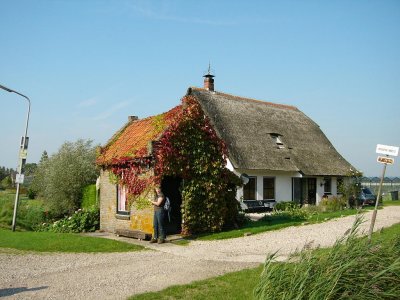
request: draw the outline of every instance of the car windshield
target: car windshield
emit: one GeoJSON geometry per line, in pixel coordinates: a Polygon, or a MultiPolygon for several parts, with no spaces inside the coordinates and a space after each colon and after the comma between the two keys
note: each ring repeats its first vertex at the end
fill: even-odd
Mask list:
{"type": "Polygon", "coordinates": [[[373,194],[369,188],[363,188],[362,190],[364,194],[373,194]]]}

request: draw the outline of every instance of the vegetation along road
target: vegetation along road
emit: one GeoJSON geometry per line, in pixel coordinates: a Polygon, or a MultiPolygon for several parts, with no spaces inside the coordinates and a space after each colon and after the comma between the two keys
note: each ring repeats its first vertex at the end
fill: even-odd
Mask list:
{"type": "MultiPolygon", "coordinates": [[[[194,241],[186,246],[175,245],[170,243],[152,246],[150,250],[132,252],[84,254],[56,253],[31,253],[2,250],[0,254],[0,295],[6,299],[125,299],[129,296],[143,292],[160,290],[172,285],[183,284],[237,270],[257,266],[265,260],[267,253],[278,251],[280,259],[285,259],[290,253],[307,245],[314,247],[329,247],[350,228],[355,218],[353,215],[323,223],[286,228],[281,230],[238,238],[218,241],[194,241]]],[[[400,206],[389,206],[379,210],[375,230],[400,222],[400,206]]],[[[365,223],[360,227],[367,233],[371,211],[365,214],[365,223]]],[[[149,247],[147,242],[132,240],[130,241],[149,247]]]]}

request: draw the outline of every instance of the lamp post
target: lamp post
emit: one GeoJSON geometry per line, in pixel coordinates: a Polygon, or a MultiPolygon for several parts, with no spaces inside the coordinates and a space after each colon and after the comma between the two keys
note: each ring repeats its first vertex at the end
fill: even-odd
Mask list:
{"type": "Polygon", "coordinates": [[[23,175],[23,169],[26,161],[28,145],[28,139],[27,135],[31,103],[28,97],[16,91],[6,87],[0,84],[0,88],[8,92],[17,94],[25,98],[28,102],[28,109],[26,121],[25,132],[23,137],[21,143],[19,154],[18,165],[16,179],[17,187],[15,200],[13,216],[12,225],[12,231],[15,231],[18,205],[19,197],[20,183],[23,183],[24,176],[23,175]]]}

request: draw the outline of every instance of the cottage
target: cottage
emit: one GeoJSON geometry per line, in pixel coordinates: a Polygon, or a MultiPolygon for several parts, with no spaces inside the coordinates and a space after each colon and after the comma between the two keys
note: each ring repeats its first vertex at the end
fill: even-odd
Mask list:
{"type": "MultiPolygon", "coordinates": [[[[337,195],[339,182],[354,168],[339,154],[316,123],[294,106],[285,105],[245,98],[214,91],[214,75],[206,74],[203,88],[189,88],[184,98],[189,98],[198,104],[207,122],[203,127],[210,126],[208,136],[216,135],[224,144],[225,152],[220,154],[226,164],[226,168],[242,179],[245,184],[236,191],[236,198],[244,208],[267,207],[281,201],[292,201],[302,204],[318,204],[322,197],[337,195]]],[[[156,149],[168,129],[176,123],[176,118],[186,106],[185,102],[162,115],[139,120],[135,117],[130,117],[128,123],[102,148],[97,161],[102,168],[100,184],[101,226],[103,230],[142,237],[147,237],[152,231],[152,218],[151,207],[141,206],[142,198],[151,197],[151,191],[145,193],[141,190],[141,197],[136,198],[136,205],[130,205],[124,186],[112,180],[113,166],[122,160],[126,163],[141,158],[141,182],[146,185],[145,178],[155,175],[154,163],[157,159],[156,149]]],[[[168,232],[179,232],[183,221],[183,202],[180,188],[185,179],[184,175],[165,171],[165,174],[158,174],[165,193],[172,201],[172,220],[169,224],[168,232]]],[[[183,151],[179,157],[184,158],[183,151]]]]}

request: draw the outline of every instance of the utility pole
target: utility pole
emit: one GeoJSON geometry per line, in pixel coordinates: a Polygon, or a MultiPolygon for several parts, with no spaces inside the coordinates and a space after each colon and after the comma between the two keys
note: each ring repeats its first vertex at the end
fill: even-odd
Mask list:
{"type": "Polygon", "coordinates": [[[27,136],[29,119],[31,103],[28,97],[16,91],[6,87],[0,84],[0,88],[8,92],[17,94],[25,98],[28,102],[28,110],[26,120],[24,136],[22,138],[19,153],[18,165],[16,177],[17,188],[16,193],[14,207],[12,225],[12,231],[15,231],[16,223],[17,213],[19,198],[20,184],[22,184],[24,180],[24,167],[26,162],[28,145],[29,139],[27,136]]]}

